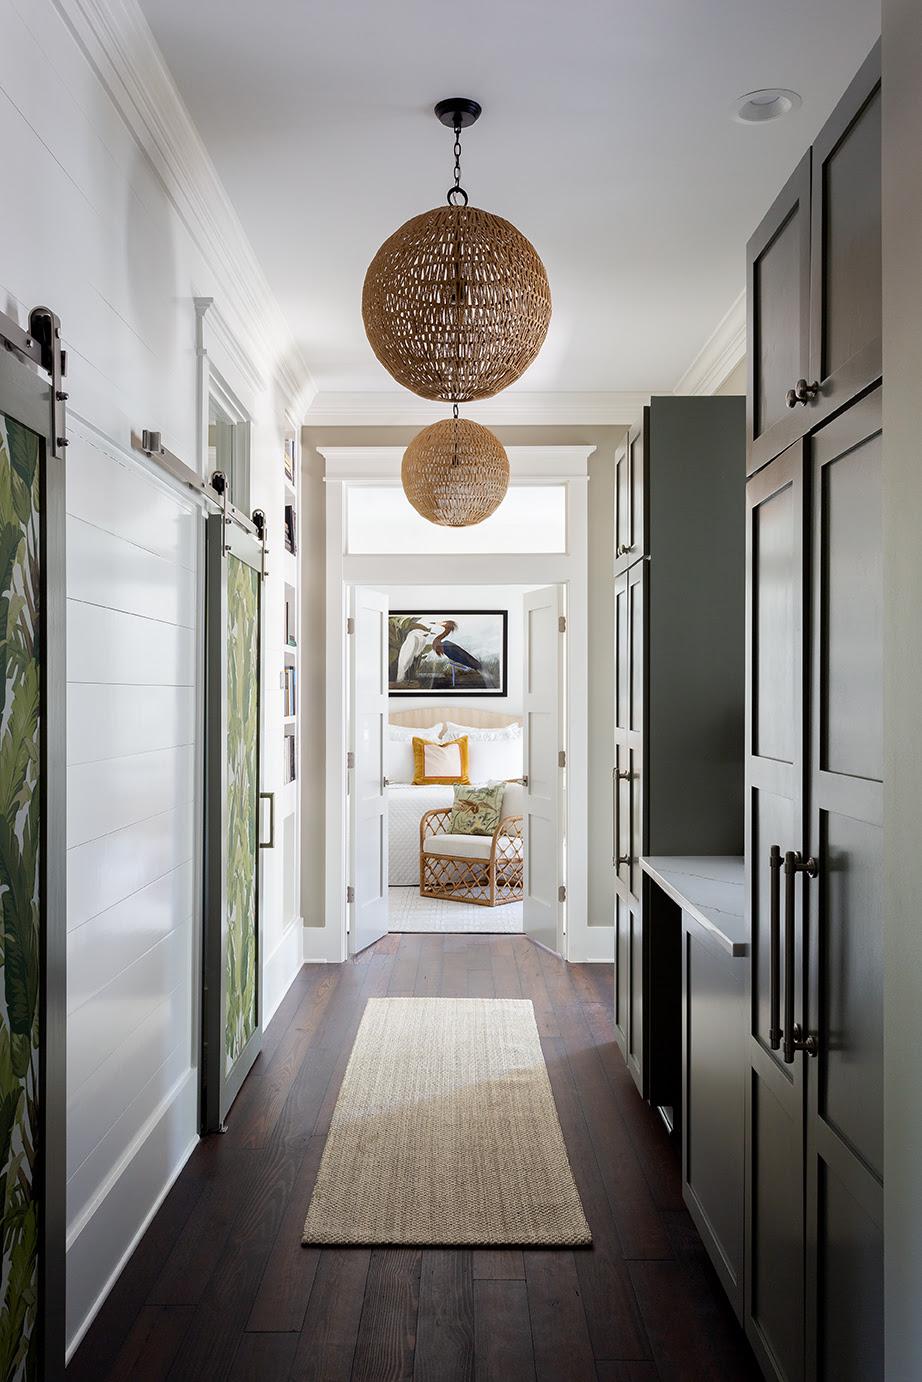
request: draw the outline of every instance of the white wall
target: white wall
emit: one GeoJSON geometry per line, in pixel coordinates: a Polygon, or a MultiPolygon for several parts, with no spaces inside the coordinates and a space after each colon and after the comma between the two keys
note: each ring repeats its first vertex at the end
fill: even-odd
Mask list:
{"type": "MultiPolygon", "coordinates": [[[[3,152],[3,213],[0,217],[0,308],[24,322],[30,306],[46,304],[59,314],[67,353],[72,445],[68,467],[69,612],[72,620],[70,724],[69,904],[82,935],[72,934],[69,1036],[71,1081],[68,1289],[68,1340],[76,1340],[196,1139],[197,1045],[194,959],[200,946],[190,902],[188,819],[156,822],[164,807],[188,802],[196,757],[190,735],[190,699],[194,699],[194,561],[189,554],[193,512],[148,478],[152,468],[132,451],[132,435],[145,426],[161,429],[166,445],[193,466],[198,456],[194,295],[214,296],[208,332],[208,356],[254,420],[252,500],[269,514],[271,540],[281,551],[282,497],[281,437],[286,406],[293,409],[300,378],[290,339],[246,241],[133,1],[0,0],[0,148],[3,152]],[[134,852],[139,872],[112,867],[126,829],[147,840],[134,852]],[[160,666],[144,671],[157,638],[164,642],[160,666]],[[143,1041],[136,1017],[152,1024],[143,1041]]],[[[283,929],[279,854],[265,858],[266,1008],[278,1002],[300,961],[300,926],[283,929]]],[[[281,562],[267,587],[267,686],[278,685],[282,643],[281,562]]],[[[268,697],[264,787],[281,786],[281,698],[268,697]]]]}
{"type": "MultiPolygon", "coordinates": [[[[469,586],[422,585],[414,586],[388,586],[380,584],[375,587],[386,594],[391,609],[451,610],[456,609],[506,610],[508,618],[507,697],[465,695],[461,697],[449,697],[440,702],[450,706],[457,705],[459,711],[466,705],[491,708],[502,714],[517,715],[521,713],[523,701],[523,595],[535,587],[518,585],[512,586],[481,585],[469,586]]],[[[400,710],[437,704],[438,697],[401,696],[390,700],[391,709],[400,710]]],[[[436,572],[438,559],[432,558],[436,572]]],[[[458,720],[464,719],[460,714],[454,717],[458,720]]]]}
{"type": "Polygon", "coordinates": [[[885,1144],[885,1275],[886,1377],[896,1382],[919,1378],[922,1357],[922,1179],[919,1174],[922,1127],[922,855],[918,846],[922,816],[922,727],[919,715],[922,653],[922,238],[922,9],[917,0],[884,0],[882,9],[883,141],[883,351],[885,384],[883,399],[884,521],[885,942],[884,1053],[885,1144]]]}

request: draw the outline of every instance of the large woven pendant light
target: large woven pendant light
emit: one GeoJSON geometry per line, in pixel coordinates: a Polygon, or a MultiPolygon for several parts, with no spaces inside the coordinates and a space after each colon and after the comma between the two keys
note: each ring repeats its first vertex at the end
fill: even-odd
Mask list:
{"type": "Polygon", "coordinates": [[[435,115],[455,132],[455,181],[447,196],[448,205],[417,215],[405,223],[381,246],[366,272],[361,312],[373,352],[396,381],[421,397],[455,403],[491,397],[518,379],[536,357],[546,337],[551,313],[550,291],[544,266],[531,243],[507,219],[468,205],[468,194],[460,184],[460,130],[474,123],[482,112],[479,103],[467,98],[453,98],[436,104],[435,115]]]}
{"type": "Polygon", "coordinates": [[[404,491],[412,506],[426,519],[441,526],[458,527],[477,524],[494,512],[506,494],[509,478],[509,464],[505,450],[497,438],[486,428],[469,420],[459,418],[456,412],[453,418],[440,421],[426,428],[413,439],[403,457],[401,475],[404,491]]]}

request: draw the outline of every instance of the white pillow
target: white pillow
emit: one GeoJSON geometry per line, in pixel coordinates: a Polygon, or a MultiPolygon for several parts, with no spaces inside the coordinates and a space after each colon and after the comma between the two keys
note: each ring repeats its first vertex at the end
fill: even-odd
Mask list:
{"type": "Polygon", "coordinates": [[[453,722],[446,722],[443,728],[444,737],[451,738],[466,735],[471,740],[479,740],[487,742],[512,739],[521,739],[523,728],[521,724],[513,724],[503,727],[476,727],[460,725],[453,722]]]}
{"type": "Polygon", "coordinates": [[[468,737],[468,774],[471,784],[482,784],[491,780],[498,781],[521,777],[524,769],[522,735],[514,737],[506,736],[488,739],[468,737]]]}
{"type": "Polygon", "coordinates": [[[385,775],[391,783],[412,783],[414,775],[413,737],[419,737],[435,741],[442,737],[442,728],[441,723],[431,727],[417,727],[389,724],[387,739],[385,745],[385,775]]]}

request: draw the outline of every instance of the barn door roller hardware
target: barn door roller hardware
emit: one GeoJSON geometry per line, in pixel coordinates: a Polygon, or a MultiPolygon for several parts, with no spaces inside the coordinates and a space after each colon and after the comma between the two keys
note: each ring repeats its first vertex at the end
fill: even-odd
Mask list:
{"type": "Polygon", "coordinates": [[[52,413],[52,456],[62,460],[67,446],[65,406],[68,396],[61,386],[66,372],[66,353],[61,346],[60,319],[47,307],[36,307],[30,312],[28,331],[24,329],[12,318],[0,312],[0,344],[13,353],[30,360],[50,377],[52,393],[51,401],[52,413]]]}
{"type": "MultiPolygon", "coordinates": [[[[134,448],[155,462],[175,479],[195,492],[222,512],[227,522],[232,522],[263,543],[265,560],[266,542],[266,515],[261,509],[254,510],[252,517],[248,518],[230,502],[227,479],[223,471],[215,471],[208,481],[204,479],[177,456],[164,447],[160,431],[144,429],[139,438],[133,434],[132,441],[134,448]]],[[[267,574],[263,565],[263,575],[267,574]]]]}

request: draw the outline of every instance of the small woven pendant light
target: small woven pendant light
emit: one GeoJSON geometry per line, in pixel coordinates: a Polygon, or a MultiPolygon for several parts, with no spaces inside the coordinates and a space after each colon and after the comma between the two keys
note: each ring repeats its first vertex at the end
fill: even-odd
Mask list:
{"type": "Polygon", "coordinates": [[[438,102],[434,113],[455,131],[455,174],[447,205],[411,218],[383,243],[368,268],[363,289],[362,310],[366,333],[376,356],[396,381],[423,398],[455,403],[491,397],[518,379],[537,355],[545,339],[551,315],[550,289],[544,266],[532,244],[506,219],[468,205],[468,194],[460,185],[460,131],[480,117],[481,105],[464,97],[438,102]]]}
{"type": "Polygon", "coordinates": [[[402,484],[409,502],[424,518],[439,526],[460,527],[478,524],[495,511],[506,494],[509,480],[509,460],[502,445],[489,429],[456,415],[425,428],[413,439],[404,454],[401,471],[402,484]]]}

